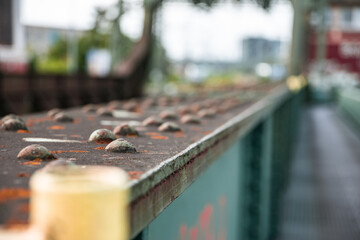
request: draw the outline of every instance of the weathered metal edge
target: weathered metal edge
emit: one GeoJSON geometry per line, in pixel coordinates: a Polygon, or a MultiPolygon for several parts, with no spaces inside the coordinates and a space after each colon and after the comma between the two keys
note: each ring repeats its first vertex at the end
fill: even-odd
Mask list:
{"type": "Polygon", "coordinates": [[[133,237],[141,231],[145,227],[159,214],[211,165],[224,151],[240,137],[248,132],[277,107],[291,94],[285,84],[282,84],[261,99],[250,106],[238,115],[227,122],[208,135],[204,137],[181,152],[173,157],[168,159],[156,167],[148,171],[139,179],[130,182],[129,187],[131,190],[131,236],[133,237]]]}

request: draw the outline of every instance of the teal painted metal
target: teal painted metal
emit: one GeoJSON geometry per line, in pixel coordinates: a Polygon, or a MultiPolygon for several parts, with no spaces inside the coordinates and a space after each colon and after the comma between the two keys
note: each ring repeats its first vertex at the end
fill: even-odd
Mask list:
{"type": "Polygon", "coordinates": [[[156,218],[143,231],[135,240],[199,240],[212,239],[221,240],[226,239],[233,240],[260,240],[275,239],[277,231],[277,226],[280,210],[280,199],[288,178],[288,172],[294,140],[299,121],[299,116],[303,99],[303,91],[293,94],[243,135],[223,154],[187,189],[156,218]]]}
{"type": "Polygon", "coordinates": [[[360,89],[357,89],[351,88],[349,89],[342,89],[338,91],[338,104],[343,113],[359,126],[360,126],[360,89]]]}
{"type": "Polygon", "coordinates": [[[147,227],[147,233],[144,233],[144,239],[153,240],[168,240],[191,239],[239,239],[239,233],[238,229],[239,215],[238,215],[240,191],[239,184],[241,165],[240,157],[241,153],[239,146],[241,142],[237,141],[234,145],[213,164],[209,168],[205,173],[168,207],[147,227]],[[197,238],[193,237],[197,234],[197,238]]]}

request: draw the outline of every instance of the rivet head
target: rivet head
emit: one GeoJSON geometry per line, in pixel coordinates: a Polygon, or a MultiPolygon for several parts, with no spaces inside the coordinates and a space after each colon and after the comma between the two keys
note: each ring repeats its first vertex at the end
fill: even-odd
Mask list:
{"type": "Polygon", "coordinates": [[[122,153],[135,153],[136,151],[135,147],[129,142],[121,138],[118,138],[107,145],[105,149],[107,151],[122,153]]]}
{"type": "Polygon", "coordinates": [[[97,129],[91,134],[88,140],[89,142],[104,143],[108,144],[109,143],[116,139],[116,136],[110,130],[106,129],[97,129]]]}
{"type": "Polygon", "coordinates": [[[96,114],[99,116],[107,116],[111,117],[113,116],[112,111],[108,109],[105,107],[99,107],[101,108],[97,109],[96,114]]]}
{"type": "Polygon", "coordinates": [[[43,159],[55,159],[55,157],[51,154],[47,148],[41,145],[36,144],[32,144],[22,149],[17,156],[18,159],[22,159],[33,160],[38,158],[43,159]]]}
{"type": "Polygon", "coordinates": [[[60,158],[45,165],[45,167],[40,171],[45,171],[50,173],[54,173],[58,174],[65,173],[70,170],[79,168],[78,167],[78,166],[72,162],[66,159],[62,158],[60,158]]]}
{"type": "Polygon", "coordinates": [[[93,104],[88,104],[86,105],[82,108],[82,110],[83,112],[88,113],[93,113],[97,111],[97,106],[93,104]]]}
{"type": "Polygon", "coordinates": [[[128,124],[121,124],[114,128],[113,132],[115,135],[126,136],[132,135],[133,136],[138,136],[139,134],[137,130],[132,126],[131,126],[128,124]]]}
{"type": "Polygon", "coordinates": [[[158,126],[162,124],[163,122],[164,121],[156,117],[152,116],[151,116],[147,118],[142,122],[144,126],[158,126]]]}
{"type": "Polygon", "coordinates": [[[217,104],[217,101],[214,99],[209,99],[205,100],[202,104],[203,106],[209,108],[217,104]]]}
{"type": "Polygon", "coordinates": [[[14,119],[14,118],[12,119],[7,119],[6,121],[2,122],[2,129],[6,130],[7,131],[27,130],[28,130],[24,122],[18,119],[14,119]]]}
{"type": "Polygon", "coordinates": [[[183,106],[179,107],[177,111],[178,111],[178,112],[181,116],[183,115],[192,113],[192,110],[187,106],[183,106]]]}
{"type": "Polygon", "coordinates": [[[200,120],[197,116],[189,114],[186,114],[188,115],[184,115],[181,119],[182,124],[183,123],[192,124],[200,124],[201,121],[200,120]]]}
{"type": "Polygon", "coordinates": [[[141,105],[143,108],[147,108],[150,107],[155,106],[155,100],[151,98],[148,98],[144,100],[141,104],[141,105]]]}
{"type": "Polygon", "coordinates": [[[200,110],[197,114],[200,118],[213,118],[215,115],[215,111],[212,109],[204,109],[200,110]]]}
{"type": "Polygon", "coordinates": [[[168,106],[170,101],[170,98],[166,96],[162,96],[164,97],[160,97],[157,101],[157,105],[160,106],[168,106]]]}
{"type": "Polygon", "coordinates": [[[202,107],[202,105],[198,103],[191,105],[190,108],[193,113],[195,113],[199,111],[202,107]]]}
{"type": "Polygon", "coordinates": [[[49,110],[47,113],[47,115],[51,117],[55,117],[55,115],[61,112],[62,112],[62,110],[58,108],[56,108],[49,110]]]}
{"type": "Polygon", "coordinates": [[[74,120],[73,118],[69,116],[62,112],[57,113],[54,117],[54,120],[58,122],[73,122],[74,120]]]}
{"type": "Polygon", "coordinates": [[[170,119],[168,120],[174,119],[172,120],[177,119],[177,117],[176,112],[169,110],[165,110],[163,111],[159,114],[159,116],[160,118],[165,119],[170,119]]]}
{"type": "Polygon", "coordinates": [[[114,110],[117,109],[121,109],[121,105],[122,105],[120,101],[118,100],[112,100],[114,101],[110,101],[107,105],[108,109],[114,110]]]}
{"type": "Polygon", "coordinates": [[[19,116],[14,114],[9,114],[7,115],[2,118],[1,117],[1,122],[3,123],[8,120],[11,119],[16,119],[20,121],[25,123],[23,119],[19,116]]]}
{"type": "Polygon", "coordinates": [[[180,127],[175,123],[171,122],[166,122],[162,124],[161,124],[158,129],[160,131],[167,131],[172,132],[181,131],[180,127]]]}
{"type": "Polygon", "coordinates": [[[125,110],[133,112],[136,111],[136,110],[138,106],[137,102],[135,100],[131,100],[129,101],[124,103],[122,107],[125,110]]]}
{"type": "Polygon", "coordinates": [[[219,113],[223,113],[229,110],[229,106],[223,105],[222,106],[218,106],[216,109],[216,112],[219,113]]]}

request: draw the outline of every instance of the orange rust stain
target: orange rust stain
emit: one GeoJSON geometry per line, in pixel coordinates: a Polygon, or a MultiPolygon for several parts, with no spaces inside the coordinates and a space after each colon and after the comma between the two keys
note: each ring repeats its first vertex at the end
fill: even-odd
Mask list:
{"type": "Polygon", "coordinates": [[[129,171],[131,172],[127,172],[129,176],[130,179],[136,179],[140,178],[143,173],[143,171],[129,171]]]}
{"type": "Polygon", "coordinates": [[[32,132],[33,131],[19,129],[18,131],[17,129],[17,133],[31,134],[32,132]]]}
{"type": "Polygon", "coordinates": [[[99,150],[105,150],[105,147],[96,147],[92,149],[99,150]]]}
{"type": "Polygon", "coordinates": [[[95,141],[97,142],[95,143],[100,144],[108,144],[114,140],[108,139],[100,139],[95,141]]]}
{"type": "Polygon", "coordinates": [[[4,229],[9,230],[21,231],[26,230],[29,228],[28,222],[25,220],[21,220],[13,218],[11,218],[7,220],[7,221],[3,226],[4,229]]]}
{"type": "Polygon", "coordinates": [[[160,133],[156,132],[146,132],[145,135],[152,136],[160,135],[160,133]]]}
{"type": "Polygon", "coordinates": [[[79,124],[81,121],[81,119],[79,118],[75,118],[73,122],[73,124],[79,124]]]}
{"type": "Polygon", "coordinates": [[[201,131],[203,130],[199,127],[192,127],[191,129],[195,131],[201,131]]]}
{"type": "Polygon", "coordinates": [[[0,145],[0,148],[4,148],[8,146],[5,145],[0,145]]]}
{"type": "Polygon", "coordinates": [[[151,136],[152,139],[158,139],[165,140],[169,138],[166,136],[151,136]]]}
{"type": "Polygon", "coordinates": [[[88,116],[87,119],[89,121],[94,121],[95,119],[95,117],[93,116],[88,116]]]}
{"type": "Polygon", "coordinates": [[[177,138],[183,138],[188,136],[182,133],[184,132],[175,132],[174,136],[177,138]]]}
{"type": "Polygon", "coordinates": [[[66,150],[58,150],[54,151],[50,151],[51,154],[57,154],[67,152],[66,150]]]}
{"type": "Polygon", "coordinates": [[[25,126],[26,125],[27,127],[31,127],[35,124],[32,122],[26,122],[25,126]]]}
{"type": "Polygon", "coordinates": [[[86,153],[90,151],[80,150],[70,150],[67,152],[76,153],[86,153]]]}
{"type": "Polygon", "coordinates": [[[175,134],[184,134],[183,131],[177,131],[175,132],[173,133],[175,134]]]}
{"type": "Polygon", "coordinates": [[[77,138],[82,138],[82,136],[80,135],[70,135],[70,137],[77,138]]]}
{"type": "Polygon", "coordinates": [[[2,188],[4,189],[0,189],[0,203],[1,203],[12,200],[19,199],[29,198],[30,194],[30,192],[28,189],[22,188],[2,188]]]}
{"type": "Polygon", "coordinates": [[[39,165],[42,163],[38,162],[35,161],[36,162],[32,161],[27,161],[19,164],[24,165],[39,165]]]}
{"type": "Polygon", "coordinates": [[[28,178],[30,177],[30,174],[28,173],[21,172],[16,175],[17,177],[28,178]]]}
{"type": "Polygon", "coordinates": [[[140,106],[137,106],[134,110],[134,112],[138,113],[142,113],[142,110],[140,106]]]}
{"type": "Polygon", "coordinates": [[[29,213],[30,207],[29,203],[23,203],[25,204],[21,204],[16,207],[17,211],[21,212],[22,213],[29,213]]]}
{"type": "Polygon", "coordinates": [[[26,126],[31,127],[29,126],[33,126],[36,123],[42,123],[40,122],[50,121],[51,119],[51,117],[47,116],[43,118],[31,118],[26,121],[26,126]]]}
{"type": "Polygon", "coordinates": [[[60,125],[52,125],[54,126],[49,126],[48,129],[53,130],[60,130],[65,129],[65,127],[60,125]]]}
{"type": "Polygon", "coordinates": [[[137,137],[137,135],[135,134],[127,134],[126,137],[137,137]]]}
{"type": "Polygon", "coordinates": [[[206,135],[212,133],[211,131],[204,131],[203,134],[206,135]]]}

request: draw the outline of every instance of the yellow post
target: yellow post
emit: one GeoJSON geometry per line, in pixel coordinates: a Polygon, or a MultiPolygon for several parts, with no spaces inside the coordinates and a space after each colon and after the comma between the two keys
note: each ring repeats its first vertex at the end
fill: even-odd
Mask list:
{"type": "Polygon", "coordinates": [[[30,181],[31,193],[31,207],[30,222],[32,227],[43,234],[45,240],[51,239],[62,240],[129,240],[128,196],[128,191],[126,187],[127,181],[126,173],[120,169],[115,167],[93,166],[86,166],[62,171],[47,171],[41,170],[36,172],[32,177],[30,181]]]}

